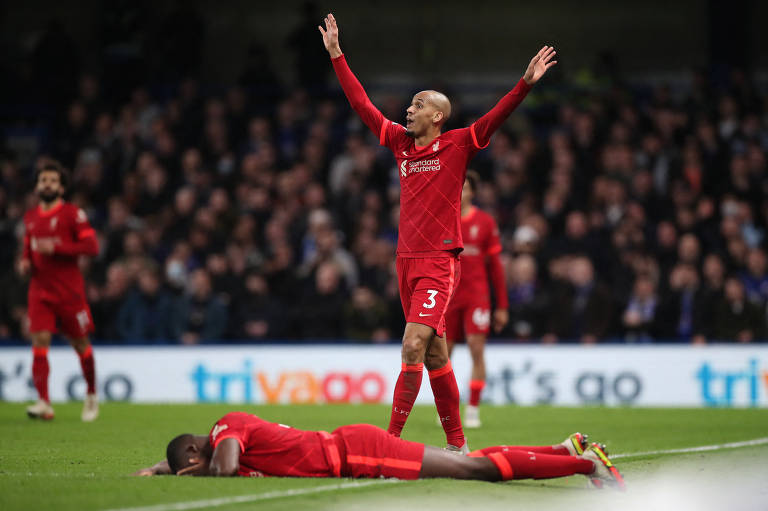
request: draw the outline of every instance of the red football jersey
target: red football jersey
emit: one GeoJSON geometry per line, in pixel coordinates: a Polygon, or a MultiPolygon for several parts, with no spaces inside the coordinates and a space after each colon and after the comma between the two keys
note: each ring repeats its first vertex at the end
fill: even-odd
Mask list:
{"type": "Polygon", "coordinates": [[[285,425],[268,422],[254,415],[242,412],[233,412],[225,415],[214,425],[209,435],[209,442],[215,448],[223,439],[234,438],[240,445],[239,471],[237,475],[248,477],[277,476],[300,477],[331,477],[332,469],[326,459],[321,433],[299,430],[285,425]]]}
{"type": "Polygon", "coordinates": [[[406,129],[402,125],[383,119],[380,131],[380,142],[392,150],[396,158],[401,186],[399,231],[397,252],[399,256],[421,255],[417,253],[461,249],[463,246],[460,222],[460,209],[461,193],[468,163],[481,147],[473,143],[470,128],[449,131],[440,135],[427,147],[417,147],[413,138],[406,135],[406,129]]]}
{"type": "MultiPolygon", "coordinates": [[[[460,256],[461,268],[461,277],[453,301],[458,303],[468,298],[478,301],[486,301],[490,303],[489,287],[488,258],[496,256],[502,251],[498,228],[494,219],[487,213],[473,206],[467,216],[461,218],[461,226],[464,243],[464,250],[460,256]]],[[[502,298],[506,299],[506,292],[496,299],[502,298]]],[[[495,289],[496,293],[499,294],[499,290],[495,289]]]]}
{"type": "Polygon", "coordinates": [[[524,98],[531,88],[521,79],[513,90],[503,97],[494,108],[469,127],[450,131],[441,134],[425,147],[415,146],[415,140],[407,135],[405,127],[389,120],[371,103],[364,90],[347,65],[344,55],[331,60],[338,78],[351,105],[371,131],[379,138],[380,144],[388,147],[396,157],[401,187],[399,232],[397,254],[402,257],[422,257],[431,255],[438,251],[462,250],[463,246],[460,221],[460,199],[468,162],[481,149],[487,146],[493,133],[524,98]]]}
{"type": "Polygon", "coordinates": [[[99,251],[94,229],[90,225],[84,211],[72,204],[63,201],[48,211],[43,211],[39,206],[26,212],[23,219],[25,231],[24,238],[24,257],[31,261],[32,267],[29,295],[39,299],[56,302],[85,299],[84,280],[78,266],[78,255],[96,255],[99,251]],[[37,248],[38,242],[48,238],[54,242],[54,253],[49,255],[40,253],[37,248]]]}

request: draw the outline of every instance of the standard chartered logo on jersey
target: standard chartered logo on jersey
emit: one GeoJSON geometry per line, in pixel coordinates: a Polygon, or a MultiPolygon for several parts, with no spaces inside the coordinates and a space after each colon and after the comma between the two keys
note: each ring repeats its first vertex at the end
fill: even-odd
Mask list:
{"type": "MultiPolygon", "coordinates": [[[[439,158],[434,158],[427,160],[411,161],[407,163],[408,168],[407,173],[408,175],[427,172],[436,172],[440,170],[441,166],[439,158]]],[[[403,169],[403,166],[406,162],[401,165],[401,174],[403,169]]]]}

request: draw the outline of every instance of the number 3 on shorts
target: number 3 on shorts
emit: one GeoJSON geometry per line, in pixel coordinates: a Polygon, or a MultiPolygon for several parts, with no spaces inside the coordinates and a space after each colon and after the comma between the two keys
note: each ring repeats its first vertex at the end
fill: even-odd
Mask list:
{"type": "Polygon", "coordinates": [[[427,290],[428,295],[429,293],[428,300],[422,304],[423,307],[429,309],[434,308],[436,304],[435,297],[438,293],[438,291],[436,290],[427,290]]]}

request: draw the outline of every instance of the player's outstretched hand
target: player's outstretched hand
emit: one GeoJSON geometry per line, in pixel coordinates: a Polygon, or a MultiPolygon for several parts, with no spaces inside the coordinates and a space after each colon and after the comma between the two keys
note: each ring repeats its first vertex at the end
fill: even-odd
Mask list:
{"type": "Polygon", "coordinates": [[[145,477],[159,475],[166,475],[170,474],[170,468],[166,460],[162,460],[154,465],[154,466],[141,469],[133,473],[132,475],[135,476],[145,477]]]}
{"type": "Polygon", "coordinates": [[[324,19],[325,29],[321,26],[317,26],[322,35],[324,44],[326,49],[332,58],[336,58],[342,55],[339,43],[339,31],[337,23],[332,13],[329,13],[324,19]]]}
{"type": "Polygon", "coordinates": [[[527,68],[523,78],[528,85],[533,85],[553,66],[558,63],[556,60],[551,60],[555,57],[556,52],[552,46],[544,46],[531,60],[527,68]]]}

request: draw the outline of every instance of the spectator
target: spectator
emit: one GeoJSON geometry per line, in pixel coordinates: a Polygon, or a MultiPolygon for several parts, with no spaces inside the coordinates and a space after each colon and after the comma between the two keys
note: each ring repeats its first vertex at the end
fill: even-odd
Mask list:
{"type": "Polygon", "coordinates": [[[655,336],[664,339],[689,340],[703,329],[695,321],[702,319],[698,312],[701,305],[700,300],[701,296],[698,292],[699,284],[699,278],[695,267],[689,263],[680,262],[674,266],[668,277],[668,287],[658,313],[658,328],[655,336]]]}
{"type": "Polygon", "coordinates": [[[210,274],[204,269],[196,269],[190,275],[188,292],[179,301],[171,321],[171,331],[174,338],[179,340],[184,344],[197,344],[202,341],[220,340],[226,331],[228,316],[227,308],[213,293],[210,274]]]}
{"type": "Polygon", "coordinates": [[[351,300],[344,305],[344,334],[347,339],[362,341],[385,342],[391,339],[391,332],[387,329],[388,319],[387,307],[383,300],[374,293],[371,289],[361,286],[354,289],[351,300]]]}
{"type": "Polygon", "coordinates": [[[658,299],[653,279],[647,275],[638,275],[635,280],[632,293],[622,316],[622,322],[625,332],[624,337],[629,342],[651,342],[656,335],[656,327],[658,299]]]}
{"type": "Polygon", "coordinates": [[[724,294],[715,310],[713,329],[713,339],[719,341],[734,341],[742,343],[746,343],[765,339],[765,319],[760,309],[747,300],[744,284],[736,277],[730,276],[725,280],[724,289],[724,294]]]}
{"type": "Polygon", "coordinates": [[[124,341],[130,343],[145,341],[163,342],[170,340],[173,336],[169,329],[169,320],[174,310],[174,298],[162,287],[157,270],[149,266],[139,271],[135,287],[128,293],[118,312],[117,321],[117,330],[119,338],[124,341]]]}
{"type": "Polygon", "coordinates": [[[107,269],[105,284],[101,287],[90,281],[88,288],[88,295],[95,327],[94,338],[109,340],[115,340],[119,338],[119,333],[117,328],[119,311],[126,296],[132,284],[132,278],[125,264],[121,262],[113,262],[107,269]]]}
{"type": "Polygon", "coordinates": [[[557,281],[549,293],[551,297],[545,336],[541,340],[548,343],[552,342],[576,340],[584,344],[593,344],[606,338],[610,332],[613,319],[612,303],[610,293],[595,277],[594,268],[590,260],[585,256],[575,256],[567,265],[567,282],[557,281]]]}
{"type": "Polygon", "coordinates": [[[322,262],[317,268],[313,282],[295,314],[297,321],[301,323],[299,335],[303,338],[310,339],[341,339],[344,333],[342,322],[342,315],[346,298],[341,286],[341,274],[337,266],[331,262],[322,262]]]}
{"type": "Polygon", "coordinates": [[[723,296],[725,276],[725,266],[721,257],[714,252],[705,256],[702,269],[703,279],[702,285],[700,289],[698,301],[699,305],[694,323],[695,327],[693,342],[697,344],[703,344],[714,335],[713,325],[716,309],[720,302],[723,296]]]}
{"type": "Polygon", "coordinates": [[[748,301],[763,309],[768,301],[768,263],[765,251],[761,248],[754,248],[749,251],[747,258],[746,271],[742,272],[741,278],[746,290],[748,301]]]}
{"type": "Polygon", "coordinates": [[[245,278],[244,294],[237,301],[234,325],[237,339],[259,340],[283,337],[288,327],[285,323],[286,316],[284,307],[271,298],[267,281],[264,276],[256,272],[249,272],[245,278]]]}
{"type": "Polygon", "coordinates": [[[510,319],[504,333],[520,341],[530,341],[540,336],[543,333],[547,299],[537,277],[537,265],[535,260],[531,255],[522,254],[513,259],[506,258],[506,269],[505,273],[508,277],[509,315],[510,319]]]}

